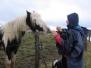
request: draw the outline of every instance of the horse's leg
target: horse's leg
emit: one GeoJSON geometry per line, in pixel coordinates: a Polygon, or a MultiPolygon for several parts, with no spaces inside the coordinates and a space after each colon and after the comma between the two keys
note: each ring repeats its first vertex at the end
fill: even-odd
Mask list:
{"type": "Polygon", "coordinates": [[[12,53],[10,49],[10,47],[6,47],[5,49],[6,55],[6,68],[10,68],[11,66],[11,53],[12,53]]]}
{"type": "Polygon", "coordinates": [[[6,68],[10,68],[11,64],[11,61],[8,57],[8,55],[6,55],[6,68]]]}
{"type": "Polygon", "coordinates": [[[15,68],[15,63],[16,55],[14,53],[13,51],[10,56],[11,56],[9,59],[9,56],[6,56],[6,68],[15,68]]]}
{"type": "Polygon", "coordinates": [[[18,50],[18,46],[16,46],[11,48],[14,48],[14,50],[11,55],[11,68],[15,68],[15,63],[17,50],[18,50]]]}
{"type": "Polygon", "coordinates": [[[11,61],[11,68],[15,68],[15,64],[16,56],[14,52],[12,52],[11,61]]]}

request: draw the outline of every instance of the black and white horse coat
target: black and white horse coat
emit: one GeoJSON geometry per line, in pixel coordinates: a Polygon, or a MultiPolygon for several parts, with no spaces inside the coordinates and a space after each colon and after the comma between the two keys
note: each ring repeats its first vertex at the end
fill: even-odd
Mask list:
{"type": "Polygon", "coordinates": [[[19,17],[15,19],[8,22],[0,28],[0,45],[3,45],[6,55],[6,68],[15,68],[15,59],[18,48],[21,42],[21,39],[23,35],[24,35],[27,30],[31,30],[34,31],[38,30],[39,31],[43,31],[47,33],[47,31],[49,31],[48,27],[47,26],[41,18],[41,17],[38,13],[34,12],[31,12],[31,13],[27,11],[27,15],[19,17]]]}

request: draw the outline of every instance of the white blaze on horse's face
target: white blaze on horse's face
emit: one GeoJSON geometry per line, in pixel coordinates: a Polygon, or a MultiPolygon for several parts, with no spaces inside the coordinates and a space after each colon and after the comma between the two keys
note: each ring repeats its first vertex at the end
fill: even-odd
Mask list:
{"type": "MultiPolygon", "coordinates": [[[[46,24],[41,18],[40,14],[39,14],[35,12],[31,12],[31,13],[27,11],[27,14],[28,18],[30,13],[30,19],[31,23],[30,21],[31,24],[28,25],[32,31],[36,31],[36,30],[45,32],[46,33],[50,31],[47,25],[46,24]],[[32,25],[32,26],[31,27],[31,25],[32,25]]],[[[28,21],[28,23],[29,23],[29,22],[28,21]]]]}

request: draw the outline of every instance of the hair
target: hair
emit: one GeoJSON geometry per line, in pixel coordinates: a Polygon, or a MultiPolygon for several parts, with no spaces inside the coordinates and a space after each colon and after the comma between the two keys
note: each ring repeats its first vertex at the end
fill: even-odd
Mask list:
{"type": "Polygon", "coordinates": [[[26,31],[28,28],[29,30],[29,28],[26,23],[26,16],[21,16],[23,17],[19,17],[6,23],[6,24],[2,26],[2,31],[4,35],[3,37],[4,43],[8,44],[7,43],[7,40],[11,40],[10,41],[14,39],[16,36],[17,42],[20,36],[21,38],[21,31],[26,31]],[[5,43],[5,41],[6,41],[6,42],[5,43]]]}
{"type": "Polygon", "coordinates": [[[3,39],[2,40],[4,40],[5,46],[7,45],[8,40],[11,42],[12,40],[16,38],[18,42],[20,37],[21,38],[22,37],[22,32],[28,31],[27,30],[32,30],[33,31],[32,28],[35,28],[35,24],[36,24],[36,30],[39,30],[40,31],[44,30],[45,32],[47,32],[47,26],[45,23],[41,18],[40,14],[37,13],[35,12],[29,12],[27,11],[27,15],[24,16],[18,17],[6,23],[5,25],[2,26],[1,29],[2,29],[2,33],[3,33],[3,39]],[[28,19],[29,20],[29,22],[26,21],[28,16],[29,16],[30,19],[28,19]],[[28,23],[28,24],[27,23],[28,23]]]}
{"type": "Polygon", "coordinates": [[[21,37],[24,35],[25,31],[31,30],[34,31],[39,30],[37,31],[42,31],[47,32],[48,30],[47,26],[41,18],[40,14],[33,12],[28,12],[27,10],[27,15],[19,17],[17,17],[17,18],[12,20],[8,22],[0,28],[0,44],[3,45],[6,53],[6,67],[9,68],[11,67],[12,68],[14,67],[15,59],[16,54],[19,46],[21,42],[21,37]]]}

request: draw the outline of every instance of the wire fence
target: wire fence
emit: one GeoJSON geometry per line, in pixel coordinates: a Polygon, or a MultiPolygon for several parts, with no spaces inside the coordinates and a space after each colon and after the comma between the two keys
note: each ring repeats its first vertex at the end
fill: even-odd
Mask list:
{"type": "MultiPolygon", "coordinates": [[[[24,34],[26,35],[22,38],[22,41],[17,53],[16,58],[16,65],[15,63],[16,67],[17,68],[23,68],[21,67],[26,68],[35,68],[35,48],[36,50],[35,45],[35,38],[34,34],[26,33],[28,34],[24,34]]],[[[39,35],[39,43],[40,41],[39,46],[40,44],[39,49],[39,53],[40,51],[39,56],[39,68],[52,68],[52,62],[56,59],[60,60],[61,59],[61,55],[59,55],[57,49],[55,45],[55,41],[53,37],[50,35],[39,35]]],[[[91,68],[91,42],[87,41],[87,51],[84,50],[84,68],[91,68]]],[[[5,68],[5,63],[4,65],[5,61],[5,54],[3,50],[0,50],[0,68],[5,68]]]]}

